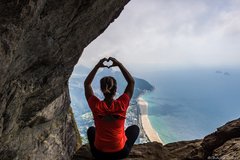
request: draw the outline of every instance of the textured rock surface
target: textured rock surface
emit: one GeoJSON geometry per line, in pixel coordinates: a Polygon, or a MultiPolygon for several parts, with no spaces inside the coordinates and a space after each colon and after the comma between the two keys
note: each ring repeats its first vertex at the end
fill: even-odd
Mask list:
{"type": "MultiPolygon", "coordinates": [[[[30,159],[70,159],[80,145],[79,142],[79,136],[75,125],[73,115],[70,108],[70,101],[68,89],[68,79],[84,48],[94,39],[105,30],[108,25],[119,15],[125,4],[130,0],[36,0],[1,0],[0,3],[0,75],[0,159],[4,160],[19,159],[23,160],[30,159]]],[[[149,143],[134,146],[132,151],[128,159],[147,159],[151,160],[184,159],[240,159],[240,119],[228,123],[212,134],[206,136],[203,140],[185,141],[168,144],[164,146],[158,143],[149,143]]],[[[78,150],[73,159],[92,159],[88,146],[85,145],[78,150]]]]}
{"type": "MultiPolygon", "coordinates": [[[[240,119],[238,119],[228,123],[221,127],[215,132],[207,136],[202,140],[184,141],[167,144],[163,146],[162,144],[155,142],[137,145],[134,146],[127,160],[134,160],[136,159],[141,160],[203,160],[207,159],[212,160],[221,160],[225,159],[230,160],[236,160],[240,159],[240,134],[239,130],[240,126],[240,119]],[[211,154],[209,154],[209,151],[204,148],[206,146],[211,146],[211,154]],[[223,136],[223,140],[219,141],[219,137],[223,136]]],[[[91,160],[92,158],[88,145],[83,145],[74,156],[73,160],[91,160]]]]}
{"type": "Polygon", "coordinates": [[[105,30],[108,25],[119,15],[125,4],[130,0],[28,0],[0,0],[0,7],[0,76],[0,160],[9,159],[69,159],[75,151],[77,147],[77,134],[74,128],[73,115],[69,112],[70,100],[68,90],[68,79],[84,48],[94,39],[105,30]]]}
{"type": "Polygon", "coordinates": [[[202,145],[207,155],[211,155],[214,149],[215,149],[222,145],[228,140],[235,138],[240,137],[240,119],[238,119],[227,123],[227,124],[217,129],[217,131],[207,136],[203,139],[202,145]]]}
{"type": "Polygon", "coordinates": [[[228,141],[218,148],[213,151],[212,157],[216,157],[222,160],[240,160],[240,138],[236,138],[232,139],[228,141]]]}

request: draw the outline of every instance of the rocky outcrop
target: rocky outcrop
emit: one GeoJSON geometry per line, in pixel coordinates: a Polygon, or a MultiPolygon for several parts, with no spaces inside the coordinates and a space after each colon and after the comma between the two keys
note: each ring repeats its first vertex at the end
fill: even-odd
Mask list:
{"type": "Polygon", "coordinates": [[[68,79],[84,48],[93,40],[104,31],[109,24],[119,15],[125,4],[130,0],[25,0],[2,0],[0,3],[0,59],[0,121],[0,160],[11,159],[69,159],[77,149],[78,145],[77,131],[74,127],[74,120],[72,115],[69,111],[70,101],[68,90],[68,79]]]}
{"type": "Polygon", "coordinates": [[[208,156],[211,157],[214,159],[214,158],[216,159],[217,158],[221,160],[225,160],[223,159],[230,160],[239,160],[240,158],[240,138],[235,138],[227,141],[221,146],[214,150],[212,156],[208,156]]]}
{"type": "MultiPolygon", "coordinates": [[[[132,150],[127,160],[203,160],[207,159],[212,160],[221,160],[225,159],[234,160],[240,159],[240,119],[232,121],[217,129],[217,131],[207,136],[203,139],[190,141],[184,141],[171,143],[164,145],[156,142],[152,142],[144,144],[135,145],[132,150]]],[[[74,156],[73,160],[91,160],[92,158],[88,145],[83,145],[74,156]]]]}
{"type": "Polygon", "coordinates": [[[223,145],[225,142],[234,138],[240,137],[240,119],[238,119],[227,123],[227,124],[217,129],[217,131],[207,136],[203,139],[202,146],[205,151],[207,155],[211,155],[214,150],[219,147],[223,145]]]}
{"type": "MultiPolygon", "coordinates": [[[[92,159],[88,145],[83,146],[75,153],[80,146],[80,140],[79,135],[70,106],[70,100],[68,88],[68,80],[74,67],[86,46],[106,29],[106,28],[120,13],[129,0],[20,0],[2,0],[0,3],[0,75],[0,160],[6,160],[19,159],[23,160],[32,159],[40,160],[45,159],[92,159]]],[[[240,159],[240,119],[228,123],[212,134],[208,135],[202,140],[187,141],[177,142],[165,145],[156,142],[137,145],[133,147],[133,149],[128,159],[152,159],[156,160],[177,159],[240,159]]]]}

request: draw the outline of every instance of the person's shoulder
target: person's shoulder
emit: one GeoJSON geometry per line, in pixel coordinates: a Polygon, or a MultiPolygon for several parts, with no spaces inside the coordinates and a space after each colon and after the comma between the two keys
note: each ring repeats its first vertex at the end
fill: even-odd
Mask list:
{"type": "Polygon", "coordinates": [[[89,102],[99,102],[101,100],[99,98],[94,95],[92,95],[86,100],[89,102]]]}
{"type": "Polygon", "coordinates": [[[128,94],[124,93],[116,100],[121,101],[130,101],[130,98],[128,94]]]}

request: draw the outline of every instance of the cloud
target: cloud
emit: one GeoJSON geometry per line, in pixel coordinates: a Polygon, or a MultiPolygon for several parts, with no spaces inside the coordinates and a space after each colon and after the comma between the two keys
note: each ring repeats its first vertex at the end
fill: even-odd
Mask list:
{"type": "Polygon", "coordinates": [[[147,0],[132,0],[126,7],[118,19],[99,37],[86,48],[83,55],[78,63],[88,66],[92,66],[102,57],[114,56],[131,68],[141,68],[145,66],[159,67],[204,66],[240,65],[240,48],[239,44],[240,40],[240,4],[238,0],[203,0],[199,1],[193,0],[147,0]]]}

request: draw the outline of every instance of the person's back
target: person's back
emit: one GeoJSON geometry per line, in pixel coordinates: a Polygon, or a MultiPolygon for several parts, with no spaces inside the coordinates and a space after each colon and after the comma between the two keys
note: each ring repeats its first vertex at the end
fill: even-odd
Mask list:
{"type": "Polygon", "coordinates": [[[138,126],[134,125],[127,128],[125,132],[124,125],[126,117],[127,108],[128,108],[131,97],[133,93],[134,85],[134,80],[130,74],[117,60],[113,58],[99,60],[101,61],[97,64],[87,77],[84,83],[85,91],[85,95],[94,117],[94,122],[96,127],[90,127],[87,133],[92,154],[95,158],[114,159],[118,159],[127,157],[139,133],[139,129],[138,126]],[[113,97],[115,96],[117,88],[117,84],[116,80],[112,77],[108,76],[101,79],[100,83],[103,94],[105,98],[104,100],[100,100],[94,95],[91,87],[91,83],[99,67],[107,67],[103,65],[103,61],[109,61],[110,59],[113,63],[112,66],[117,66],[119,67],[128,83],[128,84],[124,92],[118,99],[114,100],[113,97]]]}
{"type": "Polygon", "coordinates": [[[124,129],[124,125],[126,116],[126,112],[129,105],[129,98],[127,94],[124,94],[116,100],[113,100],[113,101],[111,106],[107,106],[106,102],[102,101],[101,101],[96,97],[94,96],[90,97],[89,101],[88,102],[93,114],[96,128],[96,132],[102,134],[96,134],[95,140],[95,144],[94,142],[96,148],[102,151],[109,152],[114,152],[118,151],[122,149],[126,141],[126,138],[124,129]]]}

